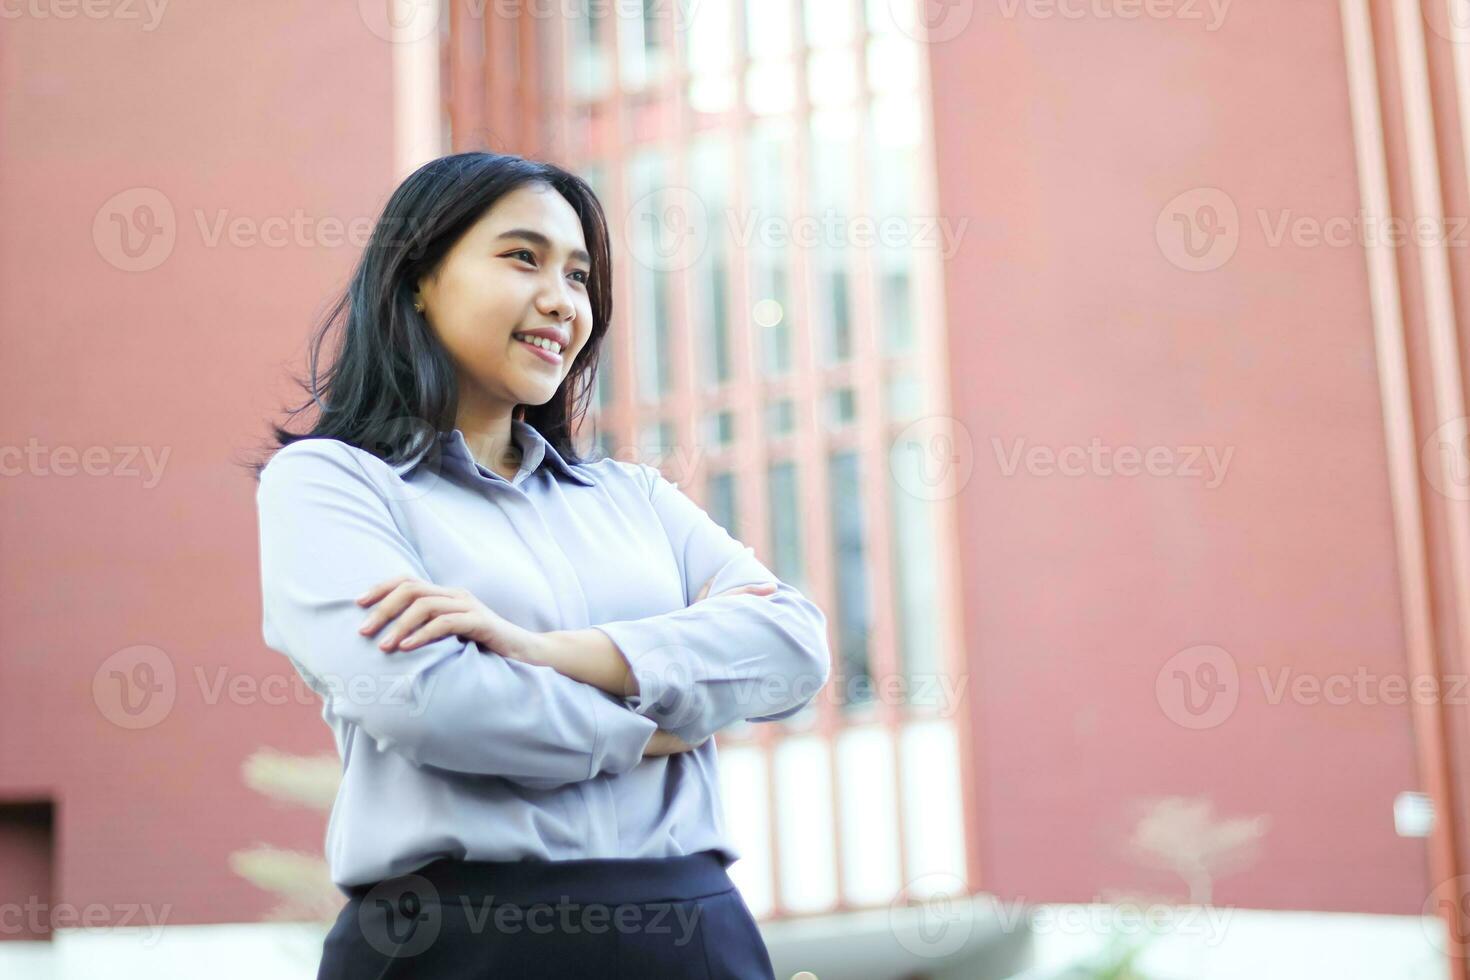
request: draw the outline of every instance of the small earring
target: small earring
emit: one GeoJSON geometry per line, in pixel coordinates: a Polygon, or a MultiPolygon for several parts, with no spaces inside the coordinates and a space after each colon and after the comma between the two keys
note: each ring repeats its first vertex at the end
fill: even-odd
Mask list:
{"type": "Polygon", "coordinates": [[[414,309],[418,312],[422,313],[425,308],[421,300],[416,299],[414,303],[414,309]]]}

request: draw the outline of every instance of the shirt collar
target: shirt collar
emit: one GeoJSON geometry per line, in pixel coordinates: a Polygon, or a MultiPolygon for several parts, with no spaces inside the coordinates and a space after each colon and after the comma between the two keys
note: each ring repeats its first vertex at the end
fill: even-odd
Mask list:
{"type": "MultiPolygon", "coordinates": [[[[532,473],[545,465],[559,471],[574,481],[586,486],[596,486],[596,481],[585,472],[585,467],[569,464],[533,425],[519,419],[512,419],[513,438],[522,451],[523,466],[532,473]]],[[[437,433],[438,445],[441,451],[473,466],[476,462],[461,429],[457,427],[450,431],[437,433]]],[[[417,467],[428,454],[433,444],[426,442],[423,448],[407,459],[392,468],[401,478],[417,467]]]]}

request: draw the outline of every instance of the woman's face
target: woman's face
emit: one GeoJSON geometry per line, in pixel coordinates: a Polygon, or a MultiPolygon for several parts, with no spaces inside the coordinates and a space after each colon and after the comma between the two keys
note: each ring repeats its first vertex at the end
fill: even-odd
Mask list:
{"type": "Polygon", "coordinates": [[[575,210],[557,191],[544,183],[529,183],[501,197],[453,246],[434,273],[419,281],[419,295],[427,320],[457,368],[461,401],[475,406],[477,412],[509,411],[522,404],[544,404],[552,398],[592,332],[592,318],[588,288],[592,271],[581,224],[575,210]],[[538,348],[520,339],[527,330],[546,333],[561,344],[561,353],[538,348]]]}

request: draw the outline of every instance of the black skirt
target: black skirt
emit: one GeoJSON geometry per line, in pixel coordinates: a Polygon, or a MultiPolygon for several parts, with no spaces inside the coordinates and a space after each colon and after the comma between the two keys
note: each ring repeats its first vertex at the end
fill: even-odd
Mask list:
{"type": "Polygon", "coordinates": [[[771,960],[754,919],[716,852],[711,850],[669,858],[494,862],[439,859],[409,874],[354,888],[325,941],[318,980],[541,978],[774,980],[771,960]]]}

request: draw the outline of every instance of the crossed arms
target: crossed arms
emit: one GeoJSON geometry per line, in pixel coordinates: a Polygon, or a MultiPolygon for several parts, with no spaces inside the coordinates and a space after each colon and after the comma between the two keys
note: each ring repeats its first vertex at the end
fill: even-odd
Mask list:
{"type": "Polygon", "coordinates": [[[257,493],[265,643],[289,657],[336,714],[416,764],[501,777],[542,789],[631,769],[647,756],[681,751],[740,719],[763,721],[789,717],[808,702],[827,679],[830,660],[822,610],[771,573],[698,506],[651,467],[639,466],[684,578],[686,597],[710,591],[710,597],[666,614],[538,635],[540,658],[523,660],[484,652],[475,642],[453,634],[389,653],[358,629],[367,613],[356,598],[386,580],[405,577],[427,582],[427,571],[355,454],[331,440],[304,440],[278,452],[262,474],[257,493]],[[759,582],[775,582],[775,591],[762,596],[741,588],[759,582]]]}

